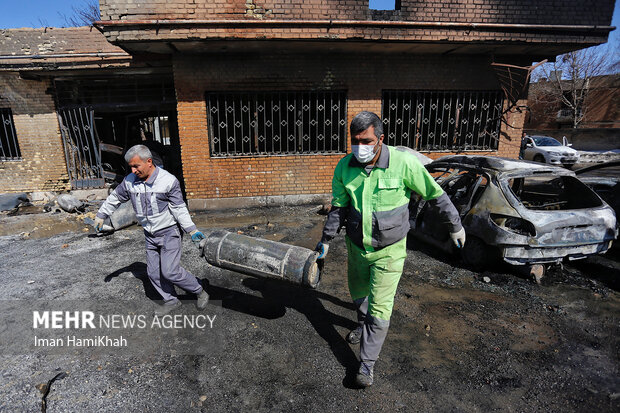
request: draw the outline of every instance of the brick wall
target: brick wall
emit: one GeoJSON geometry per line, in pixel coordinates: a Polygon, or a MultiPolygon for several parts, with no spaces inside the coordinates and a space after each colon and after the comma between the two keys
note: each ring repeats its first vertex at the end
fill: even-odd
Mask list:
{"type": "Polygon", "coordinates": [[[139,4],[133,0],[101,0],[102,28],[109,41],[117,43],[151,40],[165,41],[211,39],[309,39],[325,41],[346,40],[361,40],[416,41],[452,43],[473,42],[515,42],[564,44],[562,52],[605,42],[609,31],[601,28],[576,30],[573,25],[606,26],[610,24],[614,6],[614,0],[522,0],[403,1],[402,10],[395,12],[379,12],[368,9],[368,0],[218,0],[212,1],[156,0],[139,4]],[[552,30],[536,27],[512,26],[483,26],[488,25],[563,25],[552,30]]]}
{"type": "MultiPolygon", "coordinates": [[[[322,89],[347,90],[348,107],[347,112],[349,124],[355,114],[363,110],[369,110],[381,114],[381,89],[496,90],[499,86],[487,60],[476,56],[457,56],[447,57],[434,55],[377,57],[341,54],[316,56],[300,55],[270,55],[203,56],[176,55],[173,64],[178,104],[179,128],[186,191],[189,199],[226,198],[230,197],[314,194],[331,192],[331,178],[335,165],[343,155],[311,155],[234,158],[210,158],[205,97],[206,91],[261,91],[322,89]]],[[[508,121],[515,129],[503,126],[498,152],[487,153],[498,156],[517,157],[523,114],[509,114],[508,121]]],[[[448,153],[429,154],[434,158],[448,153]]]]}
{"type": "MultiPolygon", "coordinates": [[[[579,128],[616,128],[620,126],[620,74],[592,77],[583,107],[584,117],[579,124],[579,128]]],[[[526,118],[525,128],[530,129],[544,129],[573,128],[572,112],[562,104],[557,83],[553,81],[541,80],[530,84],[528,96],[528,105],[530,109],[530,115],[526,118]],[[558,111],[563,108],[568,109],[570,115],[558,118],[558,111]]],[[[571,90],[570,81],[564,81],[563,90],[571,90]]]]}
{"type": "MultiPolygon", "coordinates": [[[[607,32],[596,31],[582,32],[541,32],[517,29],[507,30],[488,29],[480,30],[467,27],[447,28],[372,26],[353,27],[349,25],[327,24],[314,26],[304,25],[284,27],[270,24],[260,26],[245,27],[221,25],[212,26],[206,25],[152,25],[140,27],[104,27],[104,32],[109,41],[119,45],[124,42],[133,47],[129,42],[150,40],[169,41],[238,39],[249,40],[306,40],[330,42],[343,41],[362,41],[423,42],[442,44],[483,42],[488,43],[505,42],[538,45],[550,44],[562,46],[560,53],[606,42],[607,32]]],[[[498,54],[502,54],[500,49],[498,54]]]]}
{"type": "Polygon", "coordinates": [[[571,25],[575,24],[592,25],[610,25],[614,4],[614,0],[568,0],[564,1],[548,0],[462,0],[456,1],[434,0],[403,0],[401,10],[397,12],[376,12],[368,8],[369,0],[197,0],[193,1],[181,0],[154,0],[139,2],[132,0],[99,0],[103,20],[160,19],[238,19],[246,17],[272,19],[309,19],[360,20],[377,19],[419,21],[497,23],[548,24],[571,25]]]}
{"type": "Polygon", "coordinates": [[[22,157],[21,161],[10,161],[0,162],[0,192],[52,191],[69,189],[68,178],[61,136],[54,104],[52,97],[46,92],[51,86],[49,81],[37,81],[20,79],[18,74],[12,73],[1,73],[0,78],[0,107],[6,107],[11,108],[16,132],[22,157]]]}

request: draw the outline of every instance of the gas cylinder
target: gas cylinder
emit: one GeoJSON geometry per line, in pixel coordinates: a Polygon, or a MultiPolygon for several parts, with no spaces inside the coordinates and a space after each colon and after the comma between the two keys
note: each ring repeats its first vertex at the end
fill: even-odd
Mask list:
{"type": "Polygon", "coordinates": [[[251,237],[223,230],[214,230],[205,234],[205,239],[201,241],[200,246],[202,254],[209,263],[215,266],[232,270],[246,274],[262,276],[281,279],[314,288],[319,284],[321,273],[317,264],[318,253],[309,249],[269,240],[251,237]]]}

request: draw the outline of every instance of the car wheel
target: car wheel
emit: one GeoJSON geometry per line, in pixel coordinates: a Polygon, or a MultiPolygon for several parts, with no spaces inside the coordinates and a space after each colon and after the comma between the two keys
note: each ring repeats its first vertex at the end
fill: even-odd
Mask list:
{"type": "Polygon", "coordinates": [[[544,156],[540,154],[537,154],[533,159],[533,161],[541,163],[546,163],[544,156]]]}
{"type": "Polygon", "coordinates": [[[495,258],[495,250],[479,238],[474,236],[467,236],[465,244],[462,250],[462,257],[465,263],[475,271],[480,272],[486,268],[494,261],[491,257],[495,258]]]}

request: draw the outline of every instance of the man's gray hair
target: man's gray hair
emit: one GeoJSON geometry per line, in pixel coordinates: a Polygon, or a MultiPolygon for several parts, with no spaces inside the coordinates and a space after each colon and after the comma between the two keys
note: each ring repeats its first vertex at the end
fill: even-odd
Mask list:
{"type": "Polygon", "coordinates": [[[152,154],[149,148],[144,145],[139,144],[131,147],[126,153],[124,157],[126,162],[129,163],[131,159],[132,159],[137,155],[141,160],[146,161],[149,159],[152,159],[152,154]]]}
{"type": "Polygon", "coordinates": [[[375,127],[374,128],[375,135],[379,140],[383,132],[383,125],[381,119],[375,113],[367,111],[362,111],[356,115],[352,121],[350,126],[350,130],[351,136],[356,135],[366,130],[371,126],[375,127]]]}

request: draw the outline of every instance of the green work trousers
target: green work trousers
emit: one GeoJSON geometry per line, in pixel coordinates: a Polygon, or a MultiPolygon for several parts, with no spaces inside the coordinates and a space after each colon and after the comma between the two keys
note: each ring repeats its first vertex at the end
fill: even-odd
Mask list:
{"type": "Polygon", "coordinates": [[[353,300],[358,300],[368,296],[368,314],[375,318],[386,321],[390,319],[393,307],[395,293],[402,273],[406,256],[406,238],[377,251],[367,252],[356,245],[347,237],[345,236],[348,253],[348,284],[350,293],[353,300]]]}

